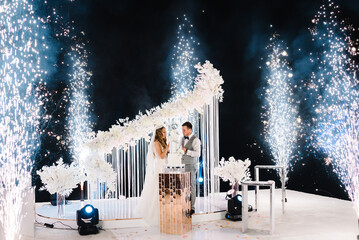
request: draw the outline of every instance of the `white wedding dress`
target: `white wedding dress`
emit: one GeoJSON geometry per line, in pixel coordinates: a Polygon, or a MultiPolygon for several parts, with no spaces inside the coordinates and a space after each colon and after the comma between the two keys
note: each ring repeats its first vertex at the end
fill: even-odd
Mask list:
{"type": "Polygon", "coordinates": [[[161,159],[155,149],[154,144],[154,140],[152,139],[149,145],[148,150],[146,161],[146,173],[145,180],[142,192],[138,204],[136,208],[136,212],[151,226],[159,226],[159,207],[160,209],[159,200],[159,173],[163,171],[164,164],[166,163],[167,157],[165,159],[161,159]]]}

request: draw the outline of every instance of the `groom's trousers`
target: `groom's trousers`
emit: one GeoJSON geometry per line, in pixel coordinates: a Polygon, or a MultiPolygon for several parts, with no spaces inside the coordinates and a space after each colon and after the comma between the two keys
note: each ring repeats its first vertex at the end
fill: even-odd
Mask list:
{"type": "Polygon", "coordinates": [[[195,210],[196,192],[196,184],[197,168],[197,164],[185,164],[185,170],[186,172],[190,172],[191,193],[191,209],[195,210]]]}

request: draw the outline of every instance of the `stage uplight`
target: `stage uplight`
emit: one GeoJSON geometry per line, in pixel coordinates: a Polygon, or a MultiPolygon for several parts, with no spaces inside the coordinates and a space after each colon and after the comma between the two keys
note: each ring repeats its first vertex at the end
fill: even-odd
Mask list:
{"type": "Polygon", "coordinates": [[[240,221],[242,218],[242,196],[238,194],[237,196],[231,197],[227,196],[228,202],[228,211],[226,215],[226,218],[234,221],[240,221]]]}
{"type": "Polygon", "coordinates": [[[82,235],[96,234],[99,232],[98,229],[97,225],[99,222],[99,218],[98,209],[89,204],[87,204],[81,209],[77,211],[77,222],[79,234],[82,235]]]}

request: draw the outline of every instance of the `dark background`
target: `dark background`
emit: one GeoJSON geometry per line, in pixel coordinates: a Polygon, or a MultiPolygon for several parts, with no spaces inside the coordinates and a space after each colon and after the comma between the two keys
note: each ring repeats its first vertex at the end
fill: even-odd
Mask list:
{"type": "MultiPolygon", "coordinates": [[[[255,164],[271,164],[271,156],[266,150],[261,134],[262,130],[260,115],[262,101],[259,96],[264,76],[260,68],[266,55],[265,48],[271,35],[274,31],[279,34],[281,39],[287,42],[294,70],[300,73],[305,79],[311,71],[305,67],[306,55],[311,51],[311,36],[308,30],[312,19],[322,4],[322,0],[258,0],[244,1],[240,0],[230,1],[132,1],[110,0],[76,0],[75,2],[49,1],[48,8],[55,6],[64,17],[65,21],[74,20],[73,26],[75,34],[84,31],[89,55],[89,68],[93,73],[90,97],[93,102],[95,130],[106,130],[120,118],[128,117],[132,119],[137,113],[158,105],[169,99],[171,82],[170,55],[176,40],[178,22],[176,18],[186,14],[194,25],[194,35],[201,44],[195,51],[201,62],[207,59],[220,71],[224,81],[224,102],[220,104],[220,157],[234,157],[244,159],[248,157],[252,160],[252,171],[255,164]]],[[[289,175],[288,188],[301,191],[347,199],[347,196],[329,167],[325,166],[321,157],[303,147],[289,175]]],[[[61,154],[69,162],[68,149],[52,147],[45,138],[41,152],[47,151],[53,153],[52,157],[40,155],[37,160],[37,168],[55,161],[61,154]]],[[[354,26],[359,27],[359,2],[350,0],[335,1],[340,5],[342,13],[354,26]]],[[[66,86],[64,73],[59,70],[52,70],[49,87],[60,91],[56,99],[61,99],[61,91],[66,86]]],[[[59,62],[62,52],[69,42],[62,40],[52,46],[59,62]]],[[[48,193],[37,193],[37,201],[48,200],[48,193]]],[[[262,177],[278,179],[276,174],[268,172],[262,177]]],[[[230,189],[228,184],[222,184],[222,191],[230,189]]],[[[78,198],[77,190],[69,198],[78,198]]],[[[35,178],[36,185],[40,186],[39,180],[35,178]]],[[[58,127],[58,131],[62,131],[63,127],[58,127]]]]}

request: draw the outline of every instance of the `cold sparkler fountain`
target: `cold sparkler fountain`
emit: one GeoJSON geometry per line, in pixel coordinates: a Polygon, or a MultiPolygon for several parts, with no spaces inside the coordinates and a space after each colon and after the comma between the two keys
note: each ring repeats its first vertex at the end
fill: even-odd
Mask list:
{"type": "Polygon", "coordinates": [[[327,165],[332,165],[334,170],[349,196],[354,203],[356,211],[359,217],[359,103],[358,67],[351,57],[357,55],[357,41],[353,41],[351,38],[354,28],[337,19],[339,11],[338,6],[329,0],[322,6],[313,20],[314,25],[311,31],[314,41],[319,45],[321,52],[318,58],[318,70],[313,76],[309,89],[313,91],[316,98],[314,140],[314,145],[327,156],[325,159],[327,165]]]}
{"type": "MultiPolygon", "coordinates": [[[[298,114],[298,107],[294,99],[292,83],[293,73],[287,62],[288,49],[283,42],[278,40],[276,35],[273,35],[268,46],[266,48],[269,53],[266,62],[266,73],[265,78],[266,84],[262,96],[264,100],[262,119],[264,126],[264,136],[275,162],[275,167],[267,166],[263,166],[263,168],[271,168],[281,169],[280,175],[282,184],[282,190],[283,212],[284,214],[285,188],[288,172],[291,166],[298,136],[299,128],[301,120],[298,114]]],[[[256,172],[256,179],[259,173],[256,172]]]]}
{"type": "Polygon", "coordinates": [[[43,49],[47,47],[41,43],[44,38],[40,35],[42,27],[40,21],[35,15],[33,6],[28,0],[17,0],[9,1],[5,0],[0,3],[0,49],[1,53],[0,70],[0,178],[1,185],[0,190],[0,220],[4,231],[5,239],[10,240],[21,238],[20,229],[20,224],[24,216],[22,209],[26,192],[31,188],[31,173],[33,162],[33,154],[37,146],[40,101],[38,97],[36,86],[41,79],[42,72],[40,65],[40,57],[39,48],[43,49]]]}
{"type": "Polygon", "coordinates": [[[71,150],[75,164],[77,165],[83,177],[81,184],[81,200],[83,200],[83,196],[85,176],[86,158],[88,157],[85,153],[84,145],[88,140],[92,131],[92,124],[90,117],[90,103],[87,90],[90,84],[90,78],[92,73],[87,70],[87,53],[84,44],[77,43],[72,47],[72,51],[69,55],[72,68],[71,71],[69,84],[70,98],[68,114],[68,125],[71,150]]]}
{"type": "Polygon", "coordinates": [[[199,45],[199,42],[196,41],[192,33],[193,29],[193,25],[187,16],[183,15],[181,19],[177,18],[180,22],[178,26],[177,37],[177,42],[174,46],[172,56],[172,60],[171,65],[173,81],[172,82],[172,94],[175,96],[183,96],[187,93],[193,89],[194,83],[195,78],[197,73],[194,65],[198,63],[198,59],[195,47],[199,45]]]}

